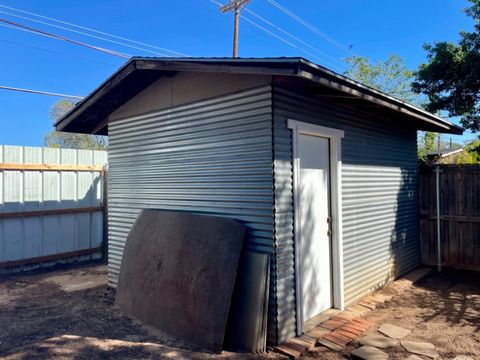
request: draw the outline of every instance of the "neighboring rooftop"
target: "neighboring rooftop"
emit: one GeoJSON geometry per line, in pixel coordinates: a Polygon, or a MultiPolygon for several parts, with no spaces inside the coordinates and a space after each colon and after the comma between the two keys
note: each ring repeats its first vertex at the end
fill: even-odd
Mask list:
{"type": "Polygon", "coordinates": [[[454,148],[442,149],[437,149],[430,151],[427,152],[427,156],[435,156],[444,157],[458,153],[464,150],[464,148],[460,148],[462,147],[458,148],[454,148]]]}
{"type": "Polygon", "coordinates": [[[462,128],[448,121],[417,107],[343,76],[328,69],[298,57],[290,58],[157,58],[133,57],[123,66],[88,96],[82,100],[68,113],[55,124],[58,131],[89,133],[103,135],[108,134],[107,116],[161,77],[171,77],[180,71],[226,73],[255,74],[282,77],[292,82],[296,79],[300,79],[319,89],[327,89],[342,96],[335,95],[345,101],[354,101],[355,106],[372,105],[386,111],[390,114],[399,115],[415,122],[416,129],[457,134],[463,134],[462,128]]]}

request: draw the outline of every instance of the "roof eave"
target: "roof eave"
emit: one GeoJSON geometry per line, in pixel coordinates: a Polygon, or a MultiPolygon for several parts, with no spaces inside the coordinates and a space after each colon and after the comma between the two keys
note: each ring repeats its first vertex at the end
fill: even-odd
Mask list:
{"type": "Polygon", "coordinates": [[[299,76],[331,88],[348,94],[401,113],[427,122],[445,129],[445,132],[461,135],[464,130],[459,126],[415,106],[360,83],[330,70],[312,63],[302,58],[300,62],[303,66],[299,71],[299,76]]]}
{"type": "MultiPolygon", "coordinates": [[[[339,91],[414,118],[431,124],[449,133],[462,134],[464,129],[456,125],[419,108],[357,82],[323,67],[310,62],[302,58],[256,59],[231,59],[211,58],[203,59],[181,58],[177,59],[167,58],[152,58],[133,57],[94,91],[80,102],[68,113],[54,124],[57,130],[61,131],[70,126],[68,131],[72,131],[71,124],[78,119],[93,105],[118,86],[128,77],[137,71],[162,74],[161,73],[184,71],[261,74],[289,76],[296,76],[339,91]]],[[[102,119],[103,124],[87,127],[89,133],[97,133],[106,126],[106,119],[102,119]]]]}
{"type": "Polygon", "coordinates": [[[106,92],[107,92],[122,81],[127,76],[136,70],[135,59],[131,58],[91,93],[84,98],[73,108],[56,122],[54,125],[57,131],[61,131],[64,129],[82,114],[90,106],[97,101],[106,92]]]}

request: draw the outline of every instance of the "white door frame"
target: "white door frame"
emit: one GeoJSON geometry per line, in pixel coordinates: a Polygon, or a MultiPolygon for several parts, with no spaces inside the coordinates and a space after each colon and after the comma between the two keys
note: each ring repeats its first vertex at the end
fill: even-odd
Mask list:
{"type": "Polygon", "coordinates": [[[332,263],[333,307],[340,310],[344,310],[344,288],[343,265],[343,246],[342,223],[342,190],[341,186],[342,182],[341,173],[341,140],[344,136],[344,131],[289,119],[288,118],[287,123],[288,128],[292,129],[293,153],[293,178],[294,212],[294,235],[295,257],[296,304],[296,321],[297,335],[302,335],[304,322],[303,315],[303,303],[301,287],[302,282],[300,270],[300,245],[298,240],[301,235],[301,229],[299,189],[300,164],[298,152],[298,138],[299,134],[318,136],[330,139],[330,143],[331,210],[332,222],[332,263]]]}

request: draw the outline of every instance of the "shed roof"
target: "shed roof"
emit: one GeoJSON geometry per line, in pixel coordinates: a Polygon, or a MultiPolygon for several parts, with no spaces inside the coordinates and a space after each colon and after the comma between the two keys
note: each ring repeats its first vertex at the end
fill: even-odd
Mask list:
{"type": "Polygon", "coordinates": [[[94,91],[82,100],[69,112],[56,122],[55,127],[59,131],[100,134],[106,135],[108,131],[107,119],[109,114],[125,103],[161,77],[171,77],[181,71],[198,72],[253,74],[275,76],[282,76],[292,80],[300,78],[315,85],[328,88],[346,94],[345,98],[360,100],[402,115],[416,121],[417,129],[428,130],[458,134],[463,132],[462,128],[448,121],[417,107],[374,89],[302,58],[197,58],[159,58],[133,57],[94,91]]]}

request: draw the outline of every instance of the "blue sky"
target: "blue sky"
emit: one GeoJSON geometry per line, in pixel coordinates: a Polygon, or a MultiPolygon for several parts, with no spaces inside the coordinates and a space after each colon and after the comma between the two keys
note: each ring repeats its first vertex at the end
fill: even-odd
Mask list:
{"type": "MultiPolygon", "coordinates": [[[[241,20],[240,55],[247,57],[280,56],[302,56],[340,72],[344,70],[341,59],[352,54],[368,57],[373,60],[384,59],[394,53],[404,57],[409,67],[414,69],[426,58],[421,44],[438,40],[457,40],[459,30],[472,30],[472,22],[461,10],[469,4],[467,0],[412,0],[396,1],[374,0],[275,0],[321,30],[327,36],[321,36],[298,23],[265,0],[251,0],[248,9],[303,41],[299,43],[245,11],[245,17],[296,45],[294,47],[268,34],[245,20],[241,20]],[[341,48],[352,46],[351,53],[341,48]]],[[[0,0],[0,4],[81,25],[193,56],[231,56],[232,14],[222,15],[210,0],[141,0],[133,3],[129,0],[89,0],[75,1],[53,0],[0,0]]],[[[77,95],[86,95],[96,87],[126,60],[64,42],[0,26],[0,85],[35,89],[77,95]]],[[[48,110],[57,98],[0,90],[0,144],[41,146],[45,134],[53,129],[48,110]]],[[[131,55],[150,55],[154,54],[36,23],[1,12],[13,13],[27,17],[34,17],[0,7],[0,18],[6,19],[131,55]]],[[[157,49],[132,44],[152,51],[165,52],[157,49]]],[[[457,141],[472,137],[468,135],[461,138],[453,137],[457,141]]]]}

